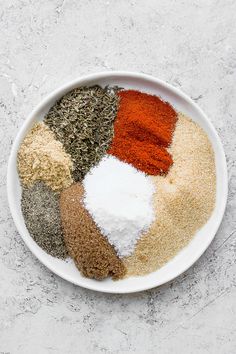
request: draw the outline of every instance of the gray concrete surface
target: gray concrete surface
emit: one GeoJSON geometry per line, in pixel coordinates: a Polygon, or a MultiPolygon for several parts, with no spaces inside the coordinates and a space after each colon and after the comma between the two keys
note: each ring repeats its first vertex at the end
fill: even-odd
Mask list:
{"type": "Polygon", "coordinates": [[[236,267],[235,263],[236,235],[235,197],[236,189],[236,153],[235,146],[236,124],[236,29],[235,24],[236,0],[165,0],[37,0],[0,0],[0,234],[0,354],[28,354],[127,353],[176,353],[223,354],[236,352],[236,267]],[[229,174],[229,196],[227,210],[222,224],[212,245],[196,264],[184,274],[170,284],[142,293],[124,296],[100,294],[76,287],[58,278],[45,269],[26,248],[17,232],[8,209],[6,191],[6,168],[12,141],[27,115],[44,96],[60,85],[80,75],[105,70],[128,70],[145,72],[160,78],[180,88],[189,95],[204,109],[217,129],[223,141],[227,157],[229,174]]]}

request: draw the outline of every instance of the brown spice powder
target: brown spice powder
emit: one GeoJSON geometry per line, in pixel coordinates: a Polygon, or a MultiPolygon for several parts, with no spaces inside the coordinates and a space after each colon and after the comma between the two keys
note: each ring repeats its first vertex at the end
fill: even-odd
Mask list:
{"type": "Polygon", "coordinates": [[[152,177],[156,188],[156,192],[154,198],[154,206],[156,214],[156,219],[147,233],[144,234],[137,244],[134,254],[124,260],[127,270],[127,276],[136,275],[143,275],[156,270],[162,266],[172,258],[184,247],[188,244],[198,230],[206,223],[212,212],[215,204],[216,186],[216,178],[214,154],[211,144],[207,136],[201,127],[182,114],[179,114],[170,151],[172,155],[174,163],[167,176],[160,176],[152,177]]]}
{"type": "Polygon", "coordinates": [[[101,279],[111,276],[115,279],[122,278],[125,274],[125,268],[112,246],[108,243],[107,239],[101,234],[95,223],[83,205],[82,201],[84,193],[83,187],[79,182],[62,191],[60,198],[60,208],[62,225],[64,233],[64,239],[70,255],[74,260],[76,265],[83,275],[90,278],[101,279]]]}

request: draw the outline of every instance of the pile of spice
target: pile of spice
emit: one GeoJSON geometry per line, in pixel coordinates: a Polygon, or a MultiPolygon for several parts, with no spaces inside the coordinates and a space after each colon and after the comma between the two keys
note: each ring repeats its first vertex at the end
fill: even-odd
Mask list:
{"type": "Polygon", "coordinates": [[[63,145],[67,153],[70,154],[74,164],[73,176],[75,181],[81,181],[90,168],[100,161],[108,148],[112,140],[114,131],[113,124],[116,117],[118,106],[118,97],[116,93],[116,88],[93,86],[95,87],[82,87],[73,90],[61,98],[49,111],[44,120],[44,121],[52,130],[57,138],[63,145]]]}
{"type": "Polygon", "coordinates": [[[26,226],[30,234],[37,244],[50,255],[55,257],[64,259],[67,255],[67,250],[65,246],[64,239],[61,228],[61,224],[59,206],[59,195],[53,191],[41,181],[35,183],[30,187],[23,187],[22,194],[21,206],[26,226]]]}
{"type": "Polygon", "coordinates": [[[38,180],[44,181],[51,188],[56,191],[60,190],[69,186],[73,181],[71,174],[72,168],[72,162],[70,156],[65,151],[62,144],[56,140],[51,130],[43,123],[36,123],[34,126],[26,136],[20,147],[17,160],[19,176],[23,185],[30,186],[38,180]]]}
{"type": "Polygon", "coordinates": [[[61,217],[65,240],[70,256],[74,259],[75,263],[84,276],[97,279],[102,279],[111,276],[115,279],[118,279],[123,277],[125,273],[125,267],[108,241],[101,233],[99,229],[83,205],[83,196],[84,194],[83,187],[80,183],[76,183],[61,193],[60,203],[61,217]]]}
{"type": "Polygon", "coordinates": [[[142,237],[138,242],[135,251],[130,257],[126,258],[125,263],[127,270],[127,276],[136,275],[143,275],[154,271],[162,266],[177,254],[180,250],[186,246],[196,233],[208,220],[214,208],[216,191],[216,178],[214,154],[211,144],[206,134],[203,129],[183,114],[179,114],[172,145],[170,149],[174,163],[167,176],[156,176],[152,178],[155,185],[156,192],[153,199],[156,219],[149,230],[142,237]]]}
{"type": "Polygon", "coordinates": [[[122,257],[130,255],[133,251],[136,243],[141,234],[148,229],[155,218],[152,203],[152,199],[155,189],[150,177],[139,171],[132,166],[117,159],[112,156],[105,156],[97,166],[91,169],[89,174],[87,174],[83,182],[85,193],[84,204],[86,208],[92,216],[99,228],[117,252],[118,256],[122,257]]]}
{"type": "Polygon", "coordinates": [[[128,90],[119,92],[120,102],[117,118],[114,125],[115,133],[111,146],[108,152],[121,160],[131,164],[138,169],[150,175],[166,174],[173,162],[171,155],[167,150],[171,143],[173,133],[177,119],[177,114],[169,103],[163,101],[158,97],[132,90],[128,90]]]}
{"type": "Polygon", "coordinates": [[[156,96],[133,90],[123,90],[118,88],[93,86],[76,88],[61,98],[50,110],[42,123],[37,123],[27,135],[22,143],[18,153],[18,169],[23,189],[21,202],[23,215],[29,232],[38,245],[51,255],[63,259],[68,254],[84,276],[101,280],[109,276],[116,280],[126,276],[146,274],[156,270],[170,260],[193,238],[196,233],[209,219],[215,204],[216,184],[214,153],[208,138],[202,128],[181,113],[177,113],[171,105],[156,96]]]}

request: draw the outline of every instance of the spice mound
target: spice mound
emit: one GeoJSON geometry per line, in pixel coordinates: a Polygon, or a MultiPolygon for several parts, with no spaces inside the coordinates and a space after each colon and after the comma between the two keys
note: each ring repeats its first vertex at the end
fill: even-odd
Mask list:
{"type": "Polygon", "coordinates": [[[216,191],[216,178],[214,154],[211,144],[206,134],[203,129],[183,114],[179,114],[170,150],[172,154],[174,163],[167,176],[158,176],[152,177],[156,190],[154,197],[154,207],[157,217],[148,231],[142,235],[142,237],[138,242],[134,253],[125,259],[128,275],[142,275],[147,274],[156,270],[162,266],[175,256],[179,251],[187,245],[196,233],[208,220],[214,208],[216,191]]]}
{"type": "Polygon", "coordinates": [[[22,182],[25,186],[31,186],[35,181],[40,180],[44,181],[45,183],[55,191],[68,187],[73,181],[71,174],[72,166],[72,162],[70,156],[65,152],[62,144],[55,139],[54,135],[44,123],[37,123],[26,136],[21,145],[18,154],[17,162],[19,175],[22,182]]]}
{"type": "Polygon", "coordinates": [[[113,137],[114,130],[113,125],[116,116],[118,105],[118,97],[115,92],[116,90],[108,87],[102,88],[98,86],[92,87],[81,87],[73,90],[64,96],[51,108],[44,120],[44,121],[52,130],[55,134],[57,139],[61,141],[65,149],[71,156],[74,163],[74,167],[73,174],[75,181],[81,181],[90,168],[100,161],[107,149],[113,137]]]}
{"type": "Polygon", "coordinates": [[[87,209],[102,232],[114,247],[120,257],[129,256],[134,250],[135,244],[143,232],[147,230],[155,218],[152,206],[152,196],[155,189],[150,177],[137,170],[132,166],[121,161],[112,156],[105,156],[102,160],[96,167],[92,168],[83,181],[85,192],[84,204],[87,209]]]}
{"type": "Polygon", "coordinates": [[[119,279],[125,275],[125,268],[121,260],[117,257],[116,253],[105,237],[103,236],[93,220],[83,205],[82,201],[84,193],[83,186],[78,182],[62,192],[60,199],[60,205],[61,217],[65,240],[70,255],[74,260],[76,265],[83,275],[90,278],[101,279],[111,275],[114,279],[119,279]]]}
{"type": "Polygon", "coordinates": [[[40,247],[52,256],[63,259],[67,257],[67,253],[61,228],[60,212],[59,205],[59,195],[54,192],[42,182],[37,182],[30,187],[23,187],[21,203],[21,206],[26,226],[31,236],[40,247]]]}
{"type": "Polygon", "coordinates": [[[167,150],[171,143],[173,133],[177,119],[177,115],[175,111],[169,103],[163,101],[158,97],[148,94],[132,90],[119,91],[120,103],[116,121],[114,126],[115,134],[110,148],[108,152],[121,160],[131,164],[140,170],[148,174],[153,175],[166,174],[173,162],[171,155],[167,150]]]}

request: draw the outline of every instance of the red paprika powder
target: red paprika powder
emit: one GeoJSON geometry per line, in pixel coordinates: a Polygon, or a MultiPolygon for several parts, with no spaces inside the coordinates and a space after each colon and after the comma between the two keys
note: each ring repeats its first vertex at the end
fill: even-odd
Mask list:
{"type": "Polygon", "coordinates": [[[138,169],[150,175],[166,174],[173,162],[170,154],[167,149],[171,143],[173,133],[177,119],[177,114],[170,104],[155,96],[137,91],[132,90],[119,91],[120,103],[116,120],[114,126],[114,137],[108,153],[113,155],[121,160],[131,164],[138,169]]]}

